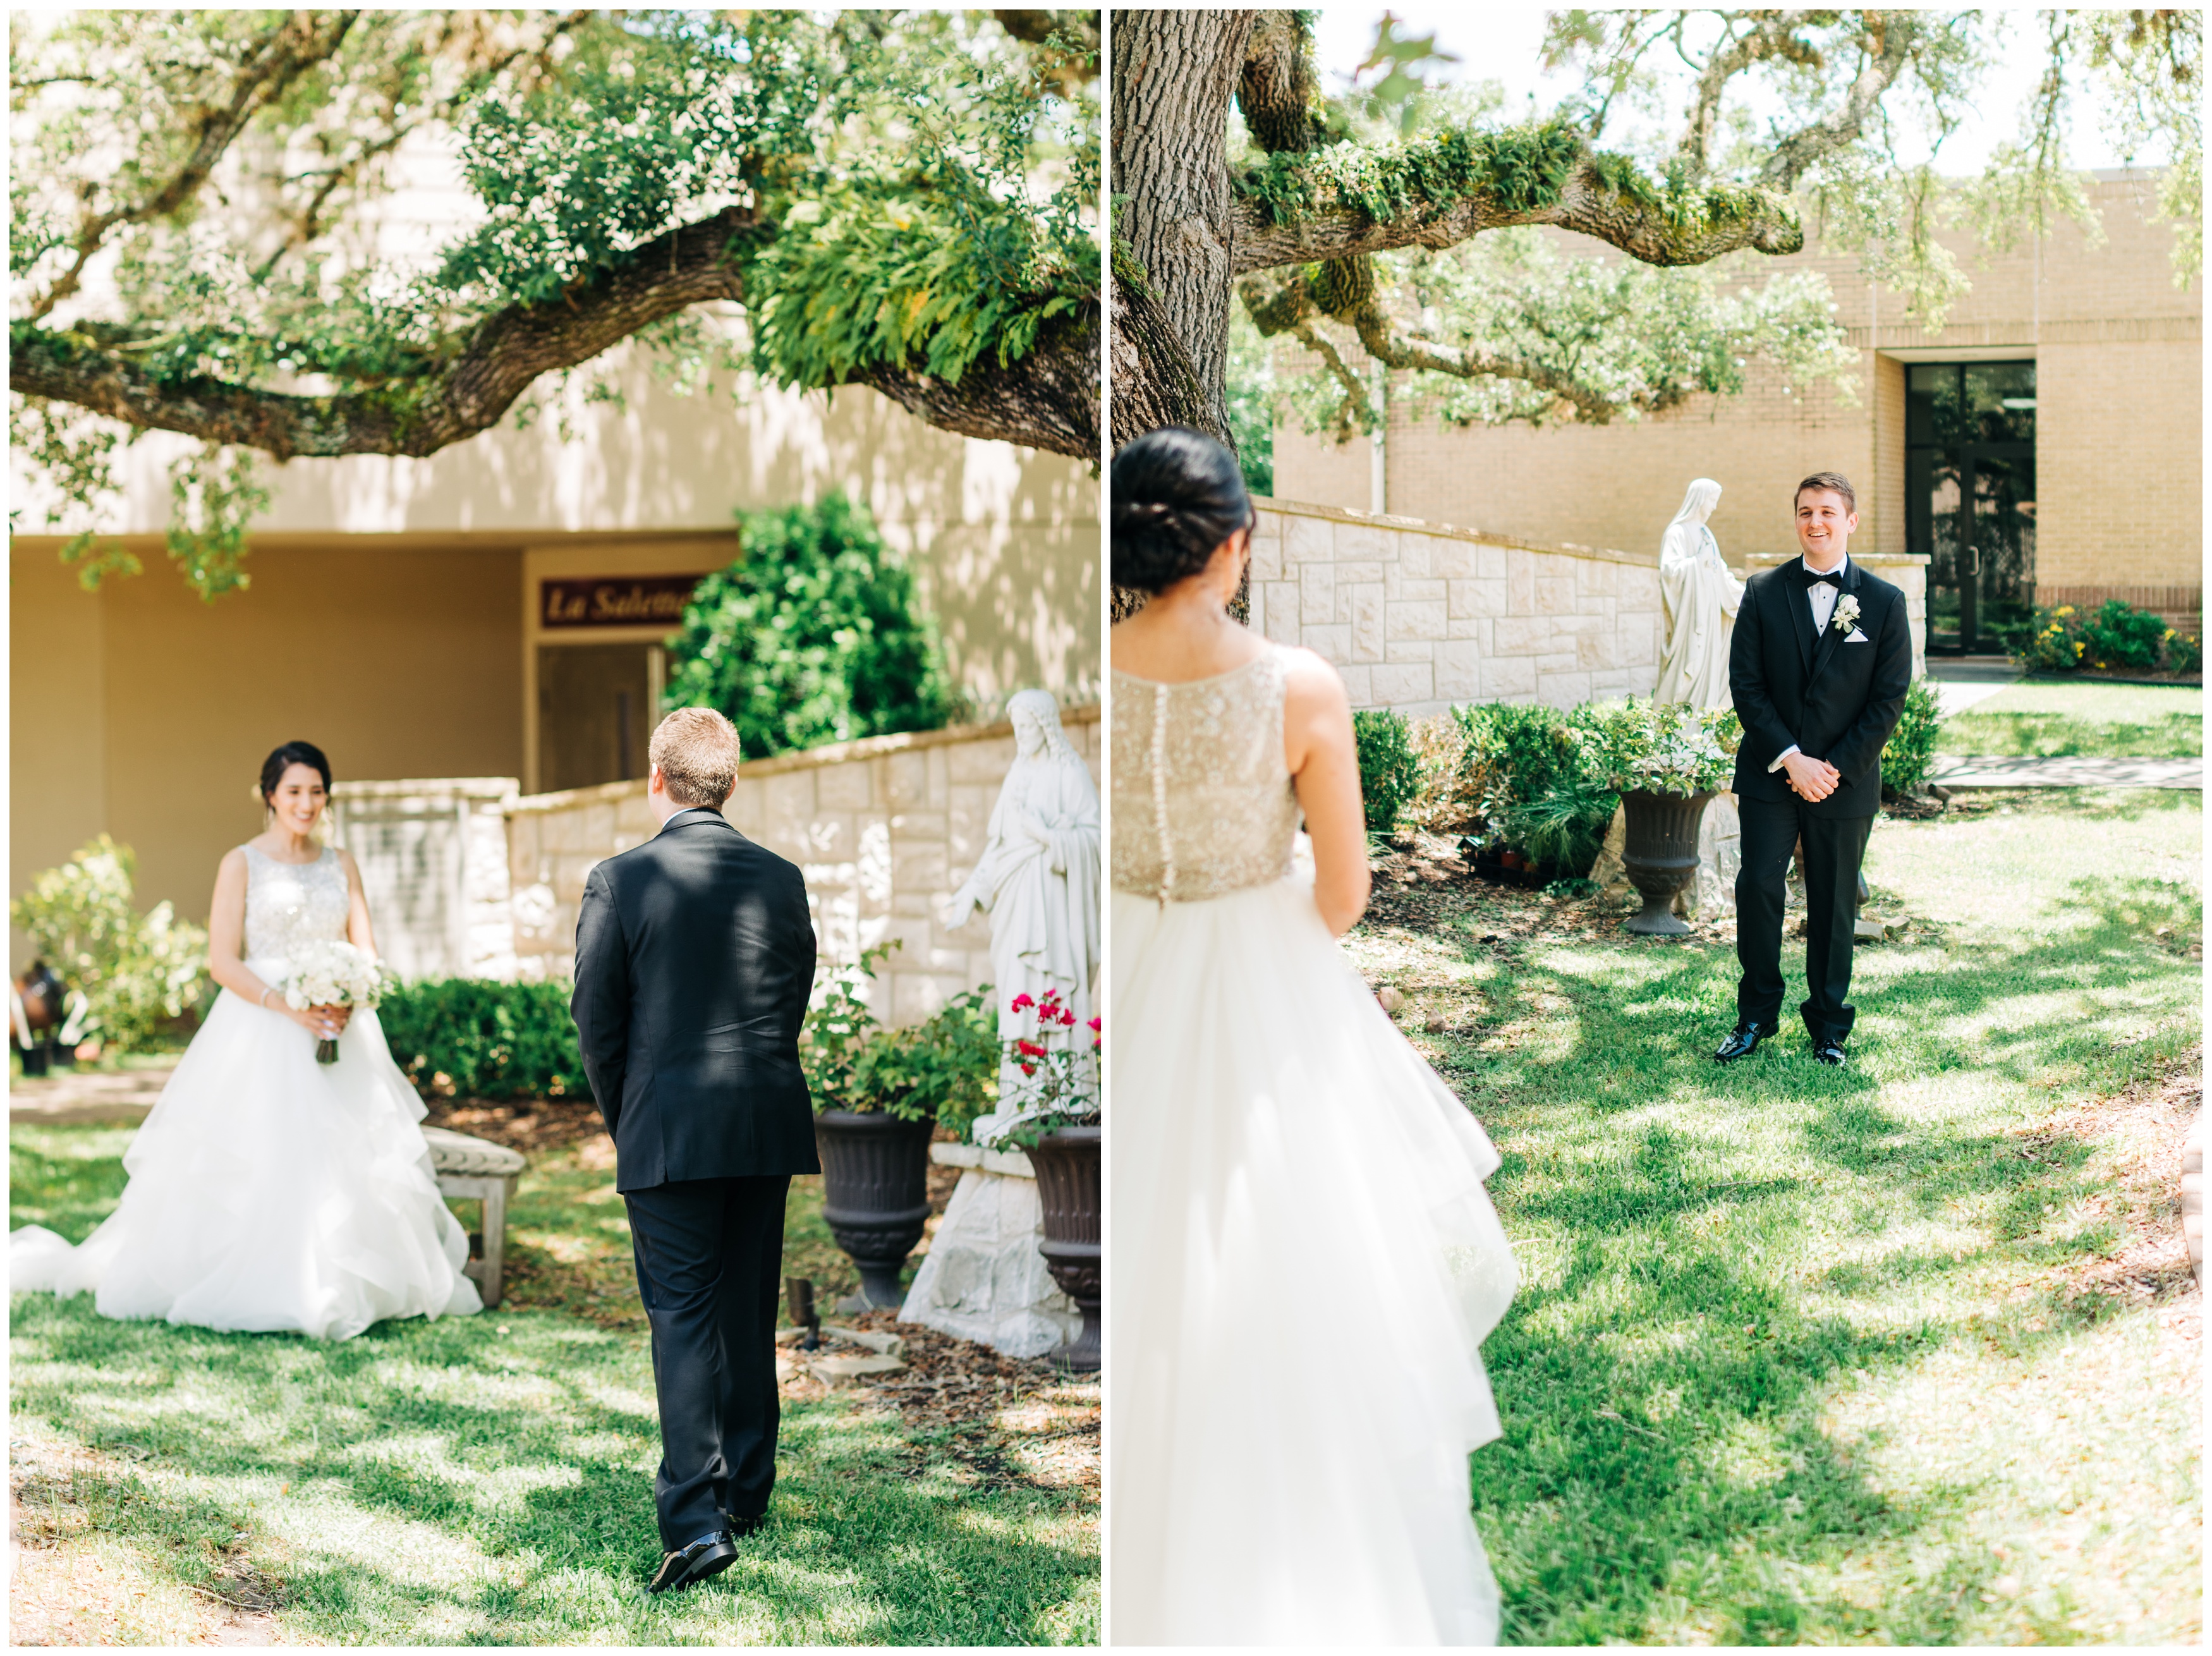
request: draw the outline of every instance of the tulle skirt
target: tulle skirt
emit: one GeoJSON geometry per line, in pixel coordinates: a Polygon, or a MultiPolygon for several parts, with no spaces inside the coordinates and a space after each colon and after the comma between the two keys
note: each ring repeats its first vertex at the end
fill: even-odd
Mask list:
{"type": "Polygon", "coordinates": [[[1205,902],[1167,905],[1117,892],[1112,900],[1109,1497],[1110,1635],[1115,1644],[1495,1644],[1498,1593],[1471,1517],[1468,1453],[1500,1432],[1478,1345],[1510,1303],[1516,1267],[1482,1183],[1499,1162],[1483,1129],[1397,1031],[1328,935],[1306,876],[1205,902]]]}
{"type": "Polygon", "coordinates": [[[35,1225],[9,1236],[9,1284],[13,1290],[92,1291],[100,1314],[242,1331],[293,1330],[320,1338],[345,1339],[389,1317],[471,1315],[483,1308],[476,1286],[466,1275],[467,1236],[440,1196],[420,1122],[426,1109],[392,1059],[374,1010],[356,1009],[339,1040],[339,1062],[319,1065],[313,1036],[295,1023],[222,991],[123,1160],[131,1178],[118,1209],[79,1247],[35,1225]]]}

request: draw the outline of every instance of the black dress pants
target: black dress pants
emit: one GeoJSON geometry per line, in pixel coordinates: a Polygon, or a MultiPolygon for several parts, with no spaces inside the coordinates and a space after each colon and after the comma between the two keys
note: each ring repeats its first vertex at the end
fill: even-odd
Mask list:
{"type": "Polygon", "coordinates": [[[1814,813],[1800,800],[1774,802],[1740,799],[1741,864],[1736,884],[1740,1017],[1768,1027],[1778,1024],[1784,989],[1780,958],[1789,861],[1802,836],[1807,914],[1806,974],[1808,995],[1799,1009],[1812,1038],[1844,1041],[1855,1021],[1855,1008],[1846,1003],[1850,977],[1858,875],[1874,818],[1836,818],[1814,813]]]}
{"type": "Polygon", "coordinates": [[[764,1513],[773,1486],[779,1409],[774,1351],[787,1175],[677,1181],[625,1193],[641,1300],[648,1318],[664,1453],[654,1485],[664,1549],[672,1550],[724,1525],[720,1513],[747,1519],[764,1513]]]}

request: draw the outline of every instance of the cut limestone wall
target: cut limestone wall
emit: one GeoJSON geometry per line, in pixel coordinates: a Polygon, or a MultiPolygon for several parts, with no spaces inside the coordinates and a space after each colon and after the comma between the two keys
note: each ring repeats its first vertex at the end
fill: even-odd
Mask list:
{"type": "Polygon", "coordinates": [[[1539,701],[1564,707],[1607,696],[1650,693],[1656,685],[1662,639],[1656,556],[1571,545],[1542,545],[1444,525],[1279,500],[1260,499],[1254,542],[1250,598],[1251,624],[1272,638],[1314,649],[1340,668],[1355,708],[1392,707],[1413,715],[1442,712],[1449,704],[1496,700],[1539,701]]]}
{"type": "MultiPolygon", "coordinates": [[[[863,949],[893,939],[900,943],[878,974],[875,1011],[891,1025],[915,1021],[990,976],[988,916],[980,912],[957,931],[938,916],[981,851],[992,808],[1016,749],[1011,724],[877,737],[744,764],[723,814],[748,837],[798,864],[804,873],[823,959],[849,964],[863,949]]],[[[514,799],[506,810],[517,971],[525,978],[563,977],[572,974],[574,930],[584,884],[592,866],[657,831],[641,781],[514,799]]],[[[1096,703],[1063,709],[1063,728],[1096,779],[1099,776],[1099,708],[1096,703]]]]}
{"type": "Polygon", "coordinates": [[[448,977],[513,977],[516,968],[505,813],[518,795],[518,783],[511,776],[340,782],[333,788],[328,815],[330,841],[352,852],[361,872],[380,956],[399,976],[409,980],[448,977]]]}

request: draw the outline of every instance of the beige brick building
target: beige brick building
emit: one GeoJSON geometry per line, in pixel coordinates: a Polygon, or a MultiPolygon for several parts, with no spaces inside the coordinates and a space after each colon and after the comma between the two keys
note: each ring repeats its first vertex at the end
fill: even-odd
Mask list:
{"type": "Polygon", "coordinates": [[[2202,635],[2203,289],[2174,284],[2172,225],[2148,216],[2156,181],[2142,174],[2106,173],[2094,186],[2106,240],[2095,247],[2072,224],[1990,256],[1962,234],[1945,237],[1973,287],[1934,334],[1907,318],[1900,296],[1861,274],[1856,256],[1822,250],[1811,222],[1804,253],[1748,266],[1751,276],[1808,267],[1826,273],[1860,365],[1855,403],[1826,385],[1790,388],[1765,373],[1735,399],[1702,398],[1664,417],[1602,426],[1455,428],[1395,404],[1387,433],[1381,501],[1366,439],[1340,447],[1283,423],[1274,432],[1277,494],[1315,503],[1446,523],[1513,539],[1653,553],[1692,477],[1711,476],[1726,490],[1711,525],[1731,563],[1790,546],[1790,485],[1814,469],[1842,470],[1858,488],[1862,525],[1854,551],[1930,553],[1930,648],[1955,643],[1960,575],[1995,589],[1998,580],[1957,554],[1989,527],[1950,514],[1987,508],[2004,513],[2017,587],[1980,593],[1985,623],[1992,601],[2094,604],[2112,596],[2164,612],[2173,624],[2202,635]],[[1907,403],[1954,372],[2013,425],[2010,459],[1984,451],[1978,471],[1950,466],[1907,403]],[[1938,456],[1936,474],[1907,472],[1915,448],[1938,456]]]}

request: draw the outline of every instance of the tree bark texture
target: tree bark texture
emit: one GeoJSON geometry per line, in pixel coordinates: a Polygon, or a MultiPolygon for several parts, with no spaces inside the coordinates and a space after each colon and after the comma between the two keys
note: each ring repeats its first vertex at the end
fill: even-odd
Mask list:
{"type": "Polygon", "coordinates": [[[1113,14],[1113,195],[1116,201],[1111,432],[1115,447],[1164,423],[1184,423],[1231,442],[1224,391],[1233,229],[1225,157],[1227,117],[1255,14],[1248,10],[1139,10],[1113,14]],[[1181,349],[1170,351],[1159,336],[1163,327],[1181,349]]]}

